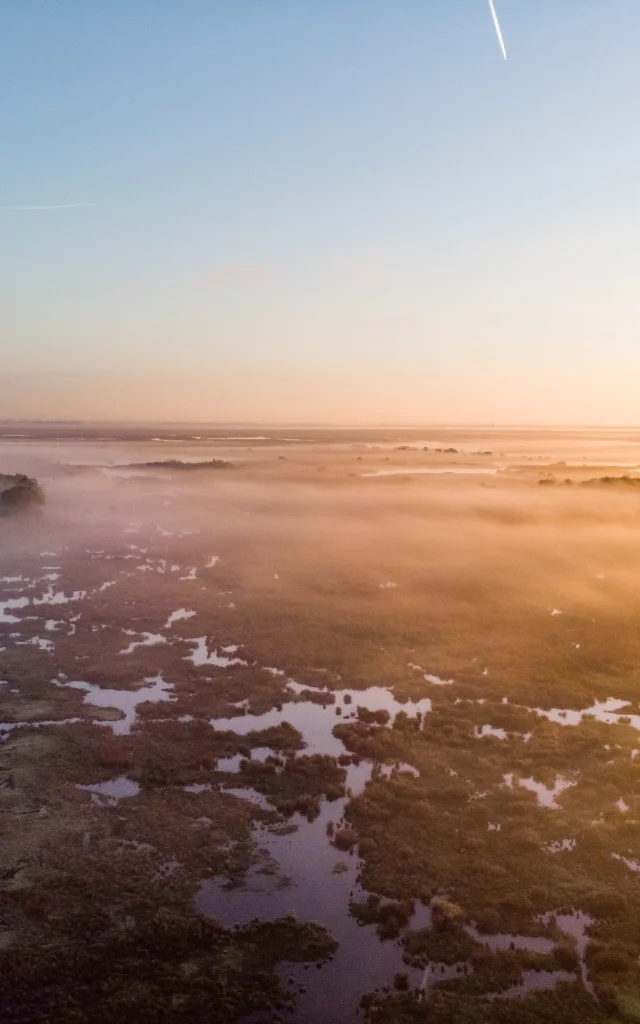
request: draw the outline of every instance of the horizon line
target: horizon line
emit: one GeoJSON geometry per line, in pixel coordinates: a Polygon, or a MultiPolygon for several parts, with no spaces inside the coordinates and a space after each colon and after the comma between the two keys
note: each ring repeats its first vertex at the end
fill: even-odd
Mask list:
{"type": "Polygon", "coordinates": [[[267,420],[189,420],[82,418],[13,418],[0,418],[0,426],[5,424],[72,425],[107,425],[199,427],[223,428],[230,427],[237,429],[262,427],[266,429],[292,429],[301,427],[319,429],[423,429],[428,428],[449,429],[454,428],[477,429],[544,429],[563,430],[580,429],[603,430],[640,429],[640,423],[576,423],[471,421],[407,421],[360,421],[344,422],[289,420],[285,421],[267,420]]]}

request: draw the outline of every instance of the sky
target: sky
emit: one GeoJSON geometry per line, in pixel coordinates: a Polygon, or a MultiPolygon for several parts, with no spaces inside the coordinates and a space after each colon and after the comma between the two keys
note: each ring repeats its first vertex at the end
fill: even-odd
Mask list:
{"type": "Polygon", "coordinates": [[[640,3],[632,0],[495,0],[509,59],[502,56],[486,0],[35,0],[6,0],[0,8],[0,418],[363,423],[640,424],[640,72],[640,3]]]}

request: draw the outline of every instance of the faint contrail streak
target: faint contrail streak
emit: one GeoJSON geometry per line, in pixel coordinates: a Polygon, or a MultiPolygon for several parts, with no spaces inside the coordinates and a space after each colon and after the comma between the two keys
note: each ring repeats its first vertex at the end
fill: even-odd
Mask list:
{"type": "Polygon", "coordinates": [[[86,203],[74,203],[70,204],[40,205],[6,206],[0,206],[0,210],[5,211],[43,211],[67,209],[86,208],[95,207],[100,204],[86,203]]]}
{"type": "Polygon", "coordinates": [[[489,0],[489,4],[502,52],[505,60],[507,60],[507,54],[501,30],[496,11],[493,0],[489,0]]]}

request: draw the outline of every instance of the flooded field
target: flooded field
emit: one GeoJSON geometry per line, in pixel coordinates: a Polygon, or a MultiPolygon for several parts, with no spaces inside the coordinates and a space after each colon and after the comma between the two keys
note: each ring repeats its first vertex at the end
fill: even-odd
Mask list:
{"type": "Polygon", "coordinates": [[[4,1021],[292,1021],[296,1024],[511,1022],[640,1020],[640,864],[639,493],[627,484],[592,484],[600,476],[627,477],[640,462],[640,438],[620,434],[444,431],[372,432],[164,430],[46,434],[28,425],[0,438],[0,470],[32,473],[45,489],[46,505],[37,513],[0,520],[0,808],[4,840],[0,861],[0,1004],[4,1021]]]}

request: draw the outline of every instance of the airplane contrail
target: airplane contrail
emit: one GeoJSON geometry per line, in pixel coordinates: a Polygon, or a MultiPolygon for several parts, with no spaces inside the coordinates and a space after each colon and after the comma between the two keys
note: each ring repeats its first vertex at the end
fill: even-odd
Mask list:
{"type": "Polygon", "coordinates": [[[489,4],[495,26],[502,52],[505,60],[507,60],[507,54],[501,30],[496,11],[493,0],[489,0],[489,4]]]}
{"type": "Polygon", "coordinates": [[[37,205],[7,206],[0,206],[0,210],[5,211],[43,211],[67,209],[86,208],[98,206],[100,204],[86,203],[73,203],[69,204],[37,205]]]}

